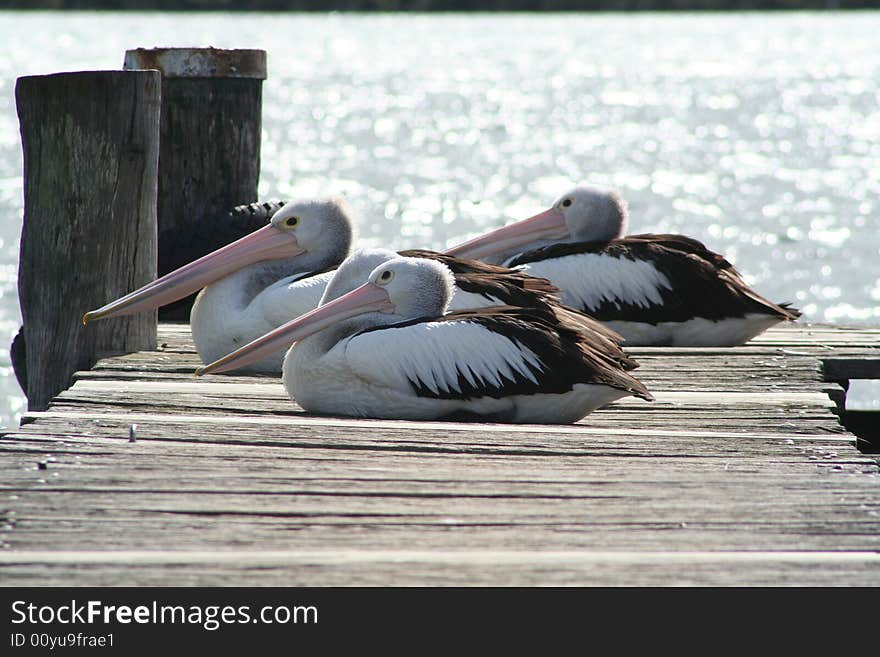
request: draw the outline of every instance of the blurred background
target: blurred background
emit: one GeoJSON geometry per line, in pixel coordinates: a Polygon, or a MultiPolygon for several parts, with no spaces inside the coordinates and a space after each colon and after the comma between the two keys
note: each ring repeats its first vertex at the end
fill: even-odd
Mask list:
{"type": "Polygon", "coordinates": [[[170,11],[174,10],[305,11],[353,10],[360,11],[427,11],[431,10],[454,11],[623,11],[658,10],[719,10],[774,9],[785,10],[867,8],[878,7],[878,0],[0,0],[0,8],[47,9],[113,9],[170,11]]]}
{"type": "MultiPolygon", "coordinates": [[[[23,211],[21,150],[13,87],[18,76],[66,71],[120,69],[125,49],[175,46],[266,49],[269,75],[263,88],[261,200],[344,193],[356,212],[363,244],[442,249],[480,231],[540,211],[573,184],[587,182],[617,187],[630,203],[630,232],[680,232],[701,240],[733,261],[758,291],[777,302],[790,301],[804,311],[804,321],[880,325],[880,101],[880,12],[825,10],[827,3],[511,2],[299,2],[196,0],[176,2],[54,0],[0,3],[0,373],[0,426],[15,426],[26,403],[10,368],[8,346],[20,323],[17,294],[18,242],[23,211]],[[418,12],[234,11],[230,9],[353,8],[523,9],[716,7],[818,8],[822,11],[418,12]],[[220,11],[78,11],[63,8],[169,9],[211,7],[220,11]]],[[[840,7],[861,7],[870,3],[840,2],[840,7]]]]}

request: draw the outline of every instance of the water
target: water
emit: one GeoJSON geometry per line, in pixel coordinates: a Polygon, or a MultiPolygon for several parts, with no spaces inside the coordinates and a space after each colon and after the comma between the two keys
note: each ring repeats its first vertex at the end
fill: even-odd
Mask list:
{"type": "MultiPolygon", "coordinates": [[[[14,99],[15,78],[21,75],[120,68],[126,48],[193,45],[267,50],[270,76],[265,83],[261,199],[344,192],[360,216],[360,240],[369,245],[444,247],[508,218],[521,218],[545,206],[574,182],[616,185],[630,202],[632,232],[683,232],[726,254],[758,290],[774,300],[795,302],[809,321],[880,325],[880,49],[880,13],[435,15],[240,14],[0,12],[0,313],[0,350],[8,345],[20,322],[16,292],[18,245],[22,207],[21,153],[14,99]]],[[[4,350],[0,356],[0,426],[16,424],[24,403],[4,350]]]]}

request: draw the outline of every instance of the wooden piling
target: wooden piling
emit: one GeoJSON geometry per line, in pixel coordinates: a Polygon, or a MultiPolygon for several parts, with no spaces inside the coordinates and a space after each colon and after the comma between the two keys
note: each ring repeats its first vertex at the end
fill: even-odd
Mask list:
{"type": "MultiPolygon", "coordinates": [[[[127,50],[124,62],[124,69],[157,69],[163,74],[160,139],[158,209],[159,251],[159,275],[163,275],[209,252],[205,241],[191,238],[207,232],[224,231],[223,222],[233,207],[256,201],[260,166],[262,82],[266,77],[266,52],[261,50],[226,50],[211,48],[159,48],[127,50]]],[[[163,319],[188,320],[194,295],[159,310],[163,319]]],[[[231,242],[241,235],[230,235],[231,242]]]]}
{"type": "Polygon", "coordinates": [[[24,155],[24,210],[19,269],[19,292],[26,348],[28,409],[44,410],[53,396],[70,385],[73,372],[91,367],[101,355],[155,348],[156,340],[156,313],[146,313],[100,322],[86,328],[81,323],[82,314],[151,281],[156,275],[156,203],[161,77],[156,71],[101,71],[22,77],[17,80],[16,98],[24,155]]]}

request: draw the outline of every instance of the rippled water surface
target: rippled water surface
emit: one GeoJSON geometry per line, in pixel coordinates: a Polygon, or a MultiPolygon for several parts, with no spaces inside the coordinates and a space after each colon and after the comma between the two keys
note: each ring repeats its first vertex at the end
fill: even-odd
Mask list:
{"type": "MultiPolygon", "coordinates": [[[[16,290],[18,245],[22,208],[21,152],[14,98],[15,79],[21,75],[120,68],[125,49],[138,47],[199,46],[266,49],[270,75],[264,86],[264,127],[260,192],[262,199],[344,192],[360,215],[360,237],[368,244],[441,247],[510,218],[520,218],[547,205],[571,184],[584,181],[617,186],[630,203],[632,232],[683,232],[726,254],[760,291],[774,300],[795,302],[810,321],[880,324],[880,47],[880,13],[656,15],[413,15],[173,14],[0,12],[0,307],[0,350],[8,345],[20,322],[16,290]]],[[[13,425],[25,405],[4,350],[0,356],[0,425],[13,425]]]]}

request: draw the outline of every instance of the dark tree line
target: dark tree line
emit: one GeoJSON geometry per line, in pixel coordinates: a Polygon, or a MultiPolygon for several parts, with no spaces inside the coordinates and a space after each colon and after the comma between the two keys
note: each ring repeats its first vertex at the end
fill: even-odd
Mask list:
{"type": "Polygon", "coordinates": [[[880,7],[880,0],[0,0],[0,9],[120,9],[143,10],[240,10],[283,11],[287,10],[310,11],[344,10],[365,11],[458,11],[478,10],[489,11],[604,11],[627,10],[733,10],[756,9],[784,10],[789,9],[859,9],[880,7]]]}

